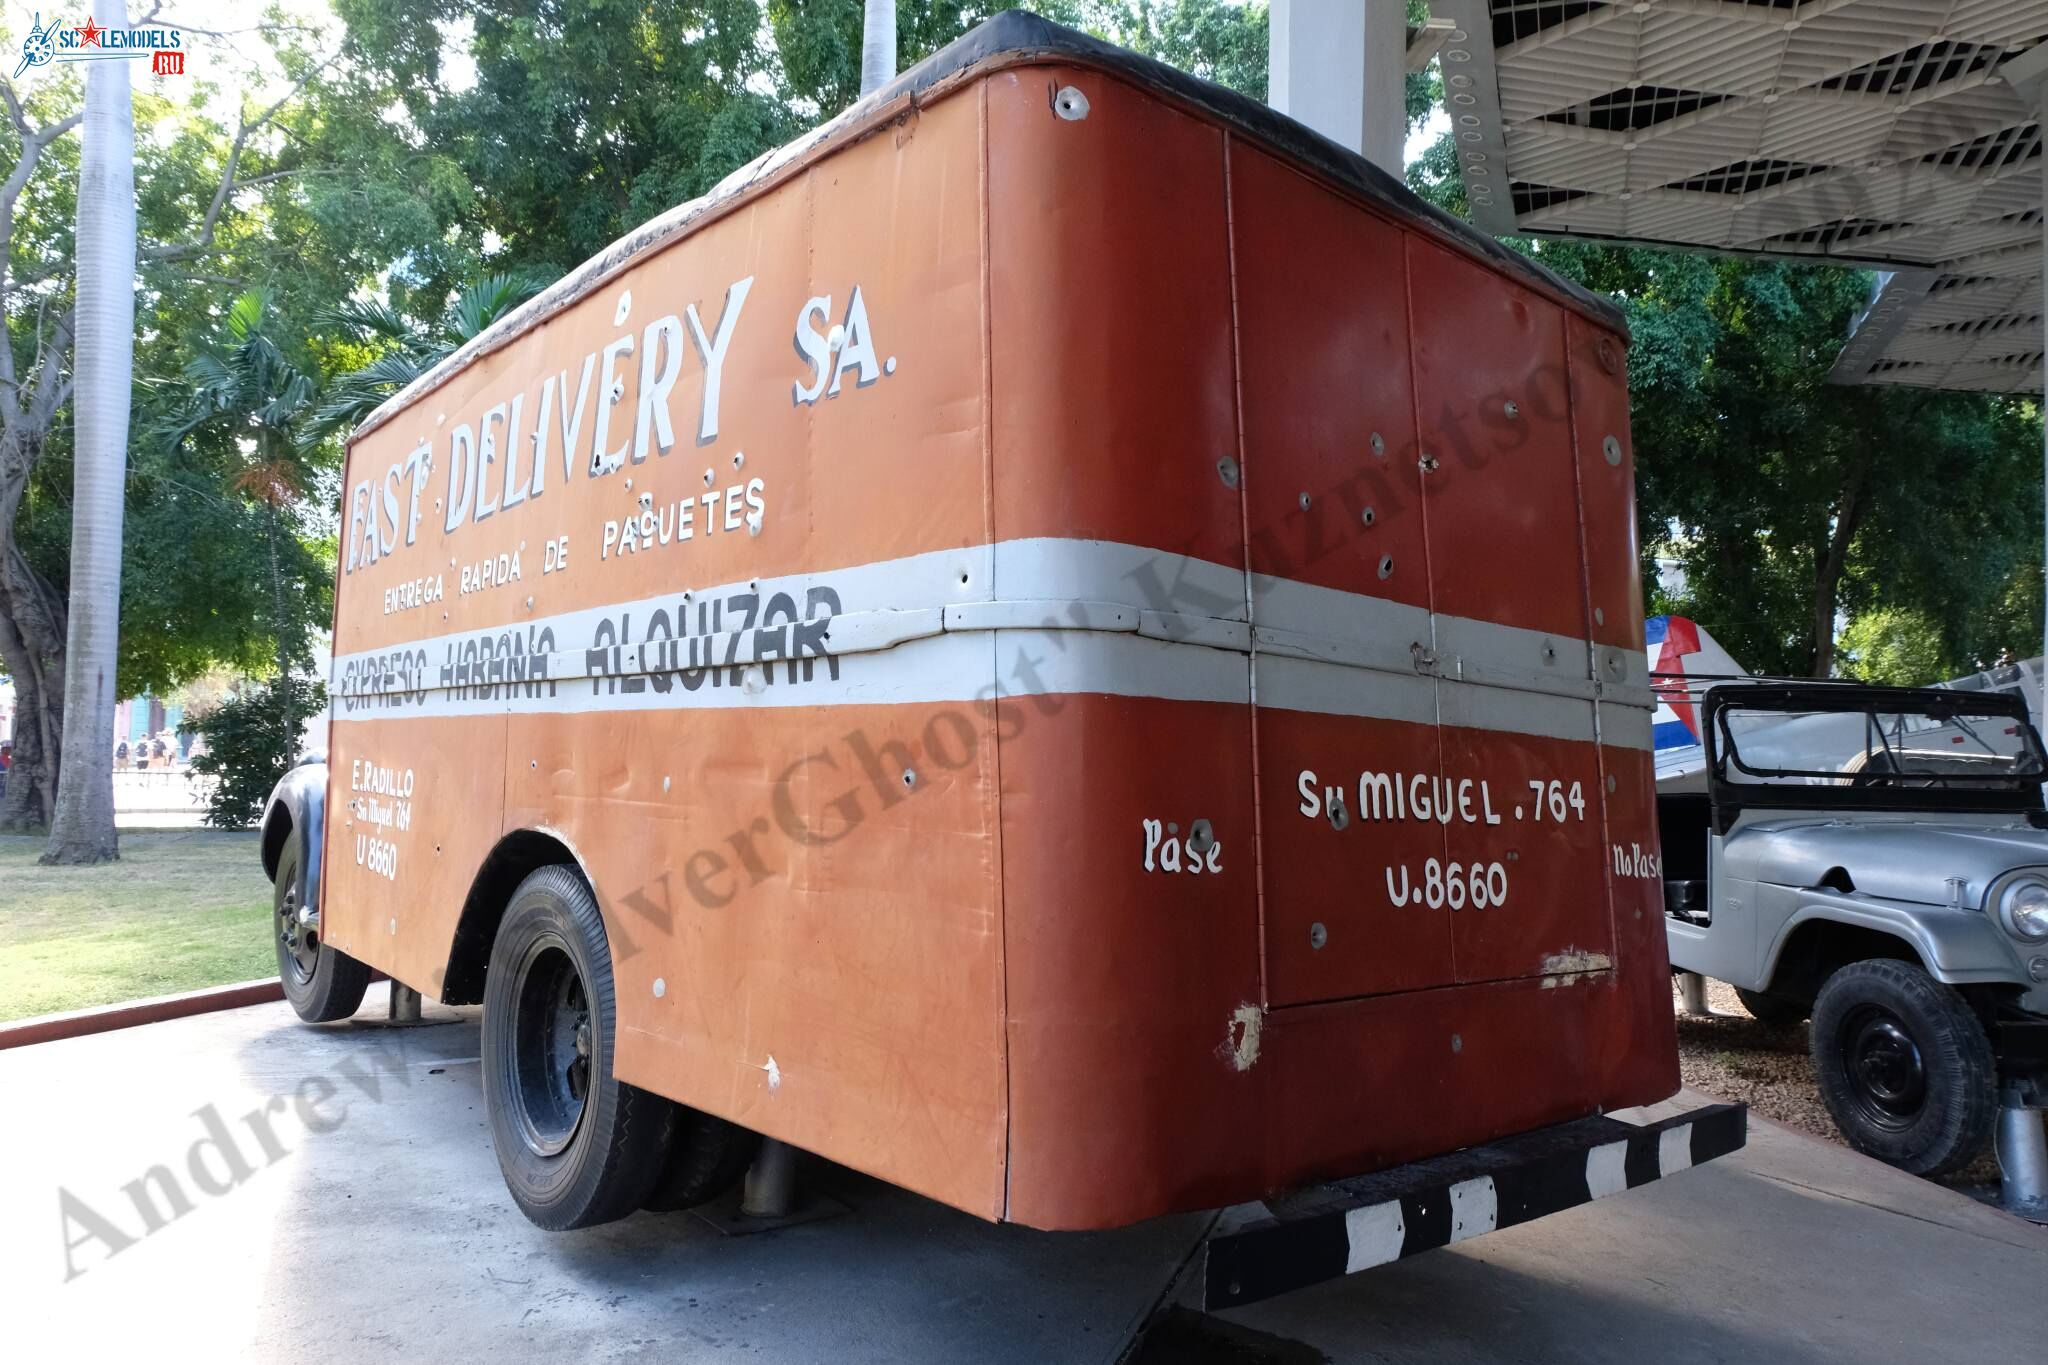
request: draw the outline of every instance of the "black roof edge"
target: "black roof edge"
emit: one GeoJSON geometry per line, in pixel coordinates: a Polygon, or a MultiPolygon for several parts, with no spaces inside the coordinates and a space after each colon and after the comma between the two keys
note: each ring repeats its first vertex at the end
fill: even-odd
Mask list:
{"type": "Polygon", "coordinates": [[[879,102],[922,93],[975,66],[1016,55],[1067,58],[1136,80],[1197,108],[1342,187],[1382,205],[1403,219],[1420,220],[1427,228],[1515,276],[1562,299],[1602,325],[1628,336],[1626,316],[1611,299],[1594,293],[1420,198],[1400,178],[1262,102],[1026,11],[1006,9],[907,70],[878,92],[879,102]]]}

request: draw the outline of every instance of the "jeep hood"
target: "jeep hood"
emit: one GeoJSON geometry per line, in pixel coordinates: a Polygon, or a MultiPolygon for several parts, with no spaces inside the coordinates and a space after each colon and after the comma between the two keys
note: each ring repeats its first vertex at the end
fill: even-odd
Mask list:
{"type": "Polygon", "coordinates": [[[1793,887],[1817,885],[1834,868],[1843,868],[1858,893],[1899,901],[1946,905],[1951,897],[1947,879],[1963,878],[1962,904],[1980,905],[1990,884],[2008,871],[2025,866],[2048,866],[2048,833],[2018,821],[2008,824],[1952,824],[1898,821],[1785,818],[1746,826],[1729,835],[1724,844],[1724,870],[1733,877],[1793,887]]]}

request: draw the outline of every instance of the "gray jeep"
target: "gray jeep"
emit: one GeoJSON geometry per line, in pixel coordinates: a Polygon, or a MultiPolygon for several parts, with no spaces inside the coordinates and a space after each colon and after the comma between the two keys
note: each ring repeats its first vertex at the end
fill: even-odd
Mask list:
{"type": "Polygon", "coordinates": [[[1846,1139],[1866,1153],[1917,1174],[1940,1174],[1966,1165],[1985,1148],[2002,1101],[2039,1105],[2048,1086],[2048,825],[2040,784],[2048,777],[2040,740],[2020,699],[1995,694],[1824,683],[1741,683],[1710,686],[1700,708],[1705,791],[1660,791],[1658,805],[1672,967],[1731,983],[1751,1013],[1770,1026],[1811,1018],[1810,1044],[1822,1097],[1846,1139]]]}

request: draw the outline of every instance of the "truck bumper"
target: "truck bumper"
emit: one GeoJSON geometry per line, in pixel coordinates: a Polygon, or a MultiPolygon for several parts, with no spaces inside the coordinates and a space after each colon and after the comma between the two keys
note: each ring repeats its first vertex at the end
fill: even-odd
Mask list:
{"type": "Polygon", "coordinates": [[[1603,1116],[1585,1118],[1376,1173],[1310,1187],[1266,1202],[1269,1215],[1212,1235],[1205,1248],[1204,1306],[1208,1311],[1242,1305],[1518,1224],[1640,1186],[1740,1149],[1746,1143],[1747,1105],[1717,1103],[1641,1127],[1603,1116]]]}

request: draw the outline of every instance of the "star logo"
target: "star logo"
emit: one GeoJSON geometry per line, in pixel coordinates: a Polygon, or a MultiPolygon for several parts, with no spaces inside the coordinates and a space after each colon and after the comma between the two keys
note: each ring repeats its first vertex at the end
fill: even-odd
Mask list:
{"type": "Polygon", "coordinates": [[[89,17],[86,26],[74,26],[75,30],[80,34],[80,47],[95,46],[101,46],[100,37],[104,31],[97,26],[93,18],[89,17]]]}

